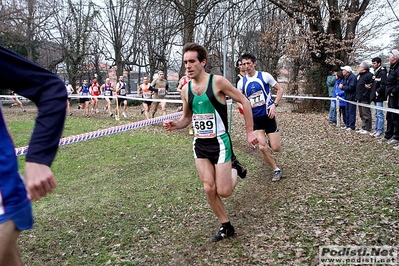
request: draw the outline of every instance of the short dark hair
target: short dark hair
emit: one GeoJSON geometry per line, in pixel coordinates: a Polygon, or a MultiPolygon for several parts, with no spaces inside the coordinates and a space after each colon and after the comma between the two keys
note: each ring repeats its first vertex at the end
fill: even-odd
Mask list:
{"type": "Polygon", "coordinates": [[[201,62],[207,59],[207,50],[202,46],[198,44],[194,43],[188,43],[184,45],[183,50],[183,54],[184,54],[189,51],[196,51],[197,53],[197,57],[199,61],[200,62],[201,62]]]}
{"type": "Polygon", "coordinates": [[[344,79],[344,76],[342,70],[338,69],[338,71],[336,71],[336,74],[339,80],[340,78],[340,80],[344,79]]]}
{"type": "Polygon", "coordinates": [[[250,53],[243,53],[240,57],[241,61],[243,59],[248,59],[252,61],[253,63],[256,62],[256,58],[255,55],[254,55],[250,53]]]}
{"type": "Polygon", "coordinates": [[[372,59],[372,63],[373,62],[381,63],[382,61],[380,57],[376,57],[372,59]]]}
{"type": "Polygon", "coordinates": [[[243,62],[242,61],[240,57],[236,62],[236,67],[240,66],[239,65],[239,62],[243,62]]]}

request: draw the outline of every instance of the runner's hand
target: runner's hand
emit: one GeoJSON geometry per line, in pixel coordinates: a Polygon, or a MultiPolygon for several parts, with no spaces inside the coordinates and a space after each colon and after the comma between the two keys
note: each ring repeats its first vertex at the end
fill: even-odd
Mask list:
{"type": "Polygon", "coordinates": [[[53,174],[49,166],[42,164],[31,162],[26,162],[25,169],[26,186],[30,195],[30,201],[37,200],[43,197],[52,192],[52,191],[57,185],[53,174]]]}

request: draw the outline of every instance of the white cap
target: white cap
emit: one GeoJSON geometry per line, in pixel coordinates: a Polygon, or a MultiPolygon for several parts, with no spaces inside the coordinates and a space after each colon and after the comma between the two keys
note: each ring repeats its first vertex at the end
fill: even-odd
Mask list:
{"type": "Polygon", "coordinates": [[[349,66],[345,66],[340,68],[343,70],[345,70],[349,72],[352,72],[352,68],[349,66]]]}
{"type": "Polygon", "coordinates": [[[399,59],[399,51],[397,49],[393,49],[390,53],[393,57],[399,59]]]}

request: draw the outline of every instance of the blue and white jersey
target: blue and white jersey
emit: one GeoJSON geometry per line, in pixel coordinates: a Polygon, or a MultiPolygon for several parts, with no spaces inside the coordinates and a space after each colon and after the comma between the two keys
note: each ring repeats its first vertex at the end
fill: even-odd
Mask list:
{"type": "Polygon", "coordinates": [[[247,75],[240,79],[237,85],[237,89],[241,91],[249,100],[252,108],[253,117],[262,117],[268,115],[268,107],[274,103],[270,90],[277,82],[269,73],[256,71],[255,75],[251,77],[247,75]]]}

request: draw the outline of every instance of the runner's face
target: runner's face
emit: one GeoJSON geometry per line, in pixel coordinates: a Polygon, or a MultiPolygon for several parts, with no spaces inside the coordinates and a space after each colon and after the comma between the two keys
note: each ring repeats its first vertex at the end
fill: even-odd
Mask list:
{"type": "Polygon", "coordinates": [[[148,78],[143,78],[143,82],[144,84],[148,84],[148,78]]]}
{"type": "Polygon", "coordinates": [[[164,78],[164,72],[163,74],[162,72],[158,74],[160,80],[163,80],[164,78]]]}
{"type": "Polygon", "coordinates": [[[249,59],[242,59],[242,64],[244,69],[247,74],[251,76],[251,75],[255,74],[256,69],[255,71],[256,62],[253,62],[249,59]]]}
{"type": "Polygon", "coordinates": [[[205,66],[206,62],[206,60],[204,60],[201,62],[200,63],[197,57],[197,55],[198,55],[196,51],[188,51],[184,54],[184,58],[183,58],[185,66],[187,72],[187,76],[191,79],[196,78],[203,70],[205,66]]]}

